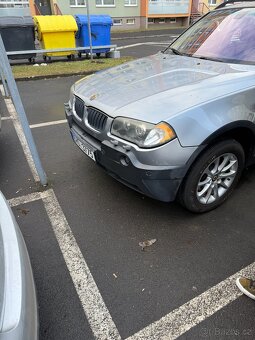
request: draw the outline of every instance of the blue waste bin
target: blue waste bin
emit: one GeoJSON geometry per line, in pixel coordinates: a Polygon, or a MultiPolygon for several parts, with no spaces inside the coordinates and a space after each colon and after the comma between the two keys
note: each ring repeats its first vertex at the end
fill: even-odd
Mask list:
{"type": "MultiPolygon", "coordinates": [[[[111,32],[112,20],[109,15],[91,15],[90,18],[91,33],[92,41],[92,47],[110,45],[111,43],[111,32]]],[[[87,15],[76,15],[75,17],[78,27],[78,31],[76,34],[76,47],[89,47],[88,19],[87,15]]],[[[110,51],[110,48],[104,48],[100,49],[92,49],[93,53],[96,53],[97,56],[100,57],[101,53],[106,53],[110,51]]],[[[91,51],[88,48],[78,54],[81,56],[81,53],[88,53],[91,51]]]]}

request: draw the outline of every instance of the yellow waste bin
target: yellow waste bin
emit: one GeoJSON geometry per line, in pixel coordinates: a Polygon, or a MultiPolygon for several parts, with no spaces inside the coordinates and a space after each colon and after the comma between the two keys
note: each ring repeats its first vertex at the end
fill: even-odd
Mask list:
{"type": "MultiPolygon", "coordinates": [[[[42,16],[35,16],[33,17],[35,24],[36,36],[40,43],[42,49],[50,49],[71,48],[76,48],[75,38],[75,34],[78,29],[76,21],[72,15],[53,15],[47,16],[40,15],[42,16]]],[[[53,56],[66,56],[72,59],[77,52],[70,50],[71,51],[59,52],[48,52],[44,54],[44,60],[49,59],[53,56]]]]}

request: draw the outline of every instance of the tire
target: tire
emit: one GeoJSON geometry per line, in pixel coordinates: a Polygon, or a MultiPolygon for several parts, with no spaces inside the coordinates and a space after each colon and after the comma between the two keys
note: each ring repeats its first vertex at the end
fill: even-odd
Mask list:
{"type": "Polygon", "coordinates": [[[199,213],[207,212],[214,209],[223,203],[230,195],[239,181],[245,162],[245,155],[242,146],[235,140],[225,140],[218,143],[209,148],[195,161],[184,180],[179,191],[179,199],[181,204],[186,208],[192,212],[199,213]]]}

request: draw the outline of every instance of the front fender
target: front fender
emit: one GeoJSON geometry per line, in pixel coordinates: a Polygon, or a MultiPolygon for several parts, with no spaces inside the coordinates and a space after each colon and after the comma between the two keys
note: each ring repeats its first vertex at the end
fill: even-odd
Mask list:
{"type": "Polygon", "coordinates": [[[181,145],[185,147],[188,146],[197,146],[208,143],[209,140],[220,134],[225,130],[229,130],[235,127],[246,127],[250,129],[255,133],[255,89],[247,89],[247,90],[214,100],[192,108],[173,117],[169,122],[175,130],[181,145]]]}

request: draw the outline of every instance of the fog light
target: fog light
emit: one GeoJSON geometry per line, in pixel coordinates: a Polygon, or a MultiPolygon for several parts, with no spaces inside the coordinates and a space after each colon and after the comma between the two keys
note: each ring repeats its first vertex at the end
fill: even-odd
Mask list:
{"type": "Polygon", "coordinates": [[[120,159],[120,163],[124,166],[128,166],[130,162],[129,158],[125,156],[121,156],[120,159]]]}

